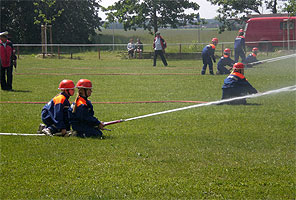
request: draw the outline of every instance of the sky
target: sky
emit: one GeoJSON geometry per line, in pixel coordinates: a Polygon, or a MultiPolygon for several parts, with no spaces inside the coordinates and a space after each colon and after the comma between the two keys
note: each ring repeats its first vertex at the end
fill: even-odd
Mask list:
{"type": "MultiPolygon", "coordinates": [[[[202,18],[209,19],[213,19],[217,14],[216,10],[218,9],[218,6],[211,5],[211,3],[210,3],[205,0],[191,0],[191,2],[195,2],[199,4],[200,7],[198,11],[200,13],[200,17],[202,18]]],[[[113,3],[119,0],[101,0],[100,4],[105,7],[109,6],[113,4],[115,4],[113,3]]],[[[101,14],[99,15],[103,20],[105,19],[105,15],[101,12],[101,14]]]]}

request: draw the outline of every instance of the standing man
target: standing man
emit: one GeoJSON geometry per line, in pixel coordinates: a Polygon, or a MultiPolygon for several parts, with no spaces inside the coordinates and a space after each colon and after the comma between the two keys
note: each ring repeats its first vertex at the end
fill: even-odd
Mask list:
{"type": "Polygon", "coordinates": [[[12,91],[12,81],[13,65],[16,61],[15,51],[13,47],[13,43],[9,40],[8,39],[8,33],[7,31],[5,32],[0,33],[0,50],[1,70],[0,74],[1,84],[1,89],[4,90],[12,91]],[[6,78],[7,76],[7,80],[6,78]]]}
{"type": "Polygon", "coordinates": [[[245,43],[244,30],[242,29],[239,30],[239,34],[236,38],[234,44],[234,56],[235,60],[233,60],[237,63],[239,61],[239,57],[241,57],[243,63],[244,62],[245,62],[246,57],[245,54],[246,50],[245,47],[245,43]]]}
{"type": "Polygon", "coordinates": [[[154,52],[154,60],[153,64],[154,68],[156,66],[156,62],[157,56],[158,55],[160,56],[165,67],[166,66],[168,65],[166,60],[164,56],[165,49],[167,46],[166,41],[160,36],[160,32],[156,32],[156,38],[155,36],[153,44],[154,52]]]}
{"type": "Polygon", "coordinates": [[[209,66],[209,70],[211,75],[214,75],[213,68],[213,64],[212,59],[214,62],[214,63],[216,62],[214,52],[215,54],[215,50],[217,43],[218,45],[218,39],[216,38],[212,38],[212,43],[210,44],[205,46],[202,51],[203,67],[201,73],[201,75],[205,75],[206,69],[208,64],[209,66]]]}

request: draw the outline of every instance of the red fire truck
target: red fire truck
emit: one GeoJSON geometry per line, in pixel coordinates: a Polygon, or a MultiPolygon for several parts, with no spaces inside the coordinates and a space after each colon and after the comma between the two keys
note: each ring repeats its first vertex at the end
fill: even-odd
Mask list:
{"type": "Polygon", "coordinates": [[[249,47],[258,47],[265,50],[268,49],[272,49],[272,47],[283,47],[287,48],[291,47],[296,46],[295,38],[296,36],[296,31],[295,27],[296,17],[290,17],[286,16],[286,17],[280,16],[282,17],[258,17],[249,19],[246,24],[245,29],[245,35],[246,45],[249,47]]]}

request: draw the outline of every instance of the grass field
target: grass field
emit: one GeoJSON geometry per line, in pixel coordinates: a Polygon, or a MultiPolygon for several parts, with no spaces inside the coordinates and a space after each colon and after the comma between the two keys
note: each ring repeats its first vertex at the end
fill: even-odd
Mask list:
{"type": "MultiPolygon", "coordinates": [[[[1,182],[0,199],[295,199],[295,146],[296,92],[287,92],[248,100],[248,106],[208,106],[126,122],[109,126],[113,132],[105,132],[106,140],[91,139],[48,137],[0,136],[1,154],[1,182]]],[[[97,59],[97,54],[92,52],[79,55],[82,60],[58,59],[42,59],[27,55],[20,58],[17,72],[14,73],[13,92],[0,91],[1,102],[10,101],[46,102],[56,95],[59,82],[64,79],[71,79],[75,82],[82,78],[90,79],[93,83],[93,93],[90,99],[94,102],[157,101],[174,100],[214,101],[221,98],[221,87],[226,76],[199,75],[202,65],[201,60],[168,60],[169,66],[165,68],[159,59],[156,68],[152,67],[152,60],[124,60],[104,52],[102,61],[97,59]]],[[[246,71],[246,76],[251,84],[261,92],[296,84],[296,58],[260,65],[246,71]]],[[[40,114],[43,104],[24,104],[0,103],[0,132],[23,133],[36,133],[39,123],[41,123],[40,114]]],[[[187,103],[147,103],[145,104],[94,104],[95,115],[102,121],[108,121],[133,117],[180,107],[192,105],[187,103]]],[[[259,59],[266,59],[265,55],[259,55],[259,59]]],[[[281,56],[275,53],[270,56],[281,56]]]]}

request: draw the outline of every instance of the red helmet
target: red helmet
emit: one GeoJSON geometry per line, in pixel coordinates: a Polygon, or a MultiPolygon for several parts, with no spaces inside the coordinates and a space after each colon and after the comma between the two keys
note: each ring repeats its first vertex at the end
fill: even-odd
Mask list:
{"type": "Polygon", "coordinates": [[[224,53],[230,54],[231,51],[230,48],[226,48],[224,51],[224,53]]]}
{"type": "Polygon", "coordinates": [[[75,87],[74,82],[71,80],[64,80],[60,82],[59,87],[58,89],[62,90],[63,89],[74,89],[75,87]]]}
{"type": "Polygon", "coordinates": [[[244,64],[239,62],[237,64],[236,62],[233,66],[233,69],[244,69],[244,64]]]}
{"type": "Polygon", "coordinates": [[[218,38],[212,38],[212,42],[214,43],[218,43],[218,38]]]}
{"type": "Polygon", "coordinates": [[[256,48],[255,46],[252,50],[253,52],[257,52],[258,50],[257,46],[256,48]]]}
{"type": "Polygon", "coordinates": [[[77,88],[82,88],[91,89],[92,88],[92,84],[90,80],[86,79],[81,79],[77,82],[76,87],[77,88]]]}
{"type": "Polygon", "coordinates": [[[243,29],[239,29],[239,33],[244,33],[244,30],[243,29]]]}

